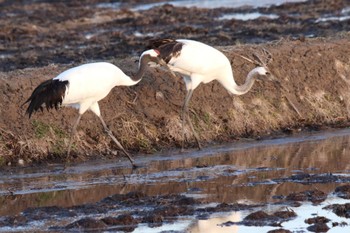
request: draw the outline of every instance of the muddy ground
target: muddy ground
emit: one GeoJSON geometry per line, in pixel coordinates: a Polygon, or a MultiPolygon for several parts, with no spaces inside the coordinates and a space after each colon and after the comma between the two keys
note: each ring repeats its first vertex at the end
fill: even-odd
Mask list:
{"type": "MultiPolygon", "coordinates": [[[[26,106],[20,107],[40,82],[54,77],[64,70],[79,64],[95,61],[107,60],[119,66],[128,74],[136,71],[138,58],[149,39],[156,37],[187,38],[199,40],[211,44],[225,53],[231,61],[236,81],[243,84],[246,74],[255,66],[238,56],[242,55],[251,58],[266,48],[273,57],[268,66],[278,82],[263,80],[257,83],[250,92],[243,96],[231,96],[216,82],[198,87],[191,101],[191,116],[205,146],[226,142],[233,142],[242,138],[259,138],[282,133],[328,126],[348,126],[349,106],[349,56],[350,48],[348,20],[336,20],[316,21],[321,17],[339,16],[343,10],[350,5],[349,1],[335,1],[326,4],[322,1],[289,4],[257,9],[262,13],[280,15],[276,20],[265,17],[247,21],[217,19],[225,13],[254,11],[248,7],[237,9],[224,8],[214,9],[186,8],[164,5],[141,11],[130,11],[125,4],[119,9],[89,1],[85,4],[40,1],[20,3],[9,1],[1,1],[0,26],[1,54],[0,93],[1,165],[51,161],[66,161],[65,153],[71,126],[77,116],[76,110],[67,108],[57,111],[39,113],[29,120],[25,113],[26,106]]],[[[161,69],[151,69],[137,86],[129,87],[116,87],[100,104],[106,122],[128,151],[135,153],[151,153],[178,148],[181,143],[181,122],[179,115],[185,93],[182,79],[173,77],[161,69]]],[[[107,158],[116,158],[115,147],[102,132],[98,119],[88,112],[83,118],[70,160],[85,160],[93,158],[98,154],[107,158]]],[[[186,147],[191,148],[196,146],[188,128],[186,147]]]]}
{"type": "MultiPolygon", "coordinates": [[[[135,72],[137,65],[136,61],[150,39],[156,37],[187,38],[203,41],[223,51],[230,60],[238,83],[243,83],[246,75],[254,66],[239,55],[253,59],[253,54],[260,54],[263,49],[271,53],[272,59],[268,66],[277,81],[259,80],[250,92],[242,96],[230,96],[225,89],[216,82],[200,86],[196,90],[190,104],[192,120],[204,146],[209,147],[223,143],[275,137],[299,132],[349,126],[350,106],[350,47],[349,20],[318,20],[343,15],[343,9],[350,8],[350,1],[333,0],[327,1],[318,0],[257,9],[261,13],[279,15],[275,20],[265,16],[254,20],[244,21],[232,19],[218,20],[223,14],[255,12],[250,6],[237,9],[224,8],[208,9],[175,7],[169,4],[140,11],[130,10],[134,6],[123,2],[120,8],[114,8],[109,5],[97,5],[98,1],[91,0],[82,2],[36,1],[0,1],[0,166],[26,165],[59,162],[92,160],[97,158],[108,159],[121,158],[122,154],[116,153],[116,146],[103,134],[97,118],[92,113],[86,113],[82,119],[71,157],[66,158],[65,154],[71,127],[77,116],[76,110],[67,108],[49,112],[38,113],[30,119],[24,114],[26,106],[20,107],[39,83],[50,78],[71,67],[93,61],[109,61],[117,65],[128,74],[135,72]]],[[[140,83],[132,87],[116,87],[100,104],[104,119],[125,148],[133,154],[137,160],[138,154],[151,154],[178,150],[181,143],[181,120],[179,116],[185,93],[185,89],[181,77],[175,78],[162,69],[154,68],[148,71],[140,83]]],[[[173,214],[162,208],[156,209],[160,215],[179,215],[194,214],[201,216],[201,210],[190,208],[186,203],[194,201],[183,196],[161,196],[164,205],[175,206],[173,214]]],[[[156,205],[158,200],[141,192],[114,196],[103,200],[96,205],[97,211],[111,205],[123,205],[137,199],[156,205]]],[[[131,214],[114,219],[94,220],[98,226],[127,222],[157,224],[162,221],[155,214],[134,219],[131,214]]],[[[188,127],[186,146],[191,151],[196,145],[188,127]]],[[[29,218],[41,218],[40,209],[27,210],[29,218]]],[[[70,229],[85,224],[89,228],[90,221],[83,220],[65,226],[70,229]]],[[[20,219],[8,219],[8,223],[26,221],[27,215],[20,219]]],[[[55,211],[64,215],[73,212],[63,208],[55,211]]],[[[279,217],[258,213],[268,219],[275,219],[279,217]]],[[[237,208],[230,205],[220,204],[218,208],[237,208]]],[[[72,214],[80,214],[79,206],[72,214]]],[[[289,213],[282,213],[283,216],[292,217],[289,213]]]]}
{"type": "Polygon", "coordinates": [[[350,130],[346,129],[312,132],[290,137],[252,142],[222,145],[197,152],[137,156],[141,167],[133,170],[126,161],[115,163],[98,162],[77,164],[64,168],[60,164],[37,167],[20,167],[0,171],[0,232],[39,232],[155,232],[160,233],[189,232],[193,233],[218,232],[310,232],[345,232],[349,231],[350,192],[349,163],[343,162],[348,160],[350,145],[350,130]]]}

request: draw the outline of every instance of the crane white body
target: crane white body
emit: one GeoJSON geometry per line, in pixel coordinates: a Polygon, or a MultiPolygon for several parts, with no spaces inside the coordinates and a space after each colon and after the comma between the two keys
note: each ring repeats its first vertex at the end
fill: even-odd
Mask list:
{"type": "Polygon", "coordinates": [[[200,83],[208,83],[214,80],[216,80],[222,84],[227,90],[233,94],[239,95],[243,93],[236,91],[237,85],[233,77],[230,61],[228,59],[222,52],[206,44],[197,41],[181,39],[175,41],[183,43],[183,45],[180,56],[176,57],[174,56],[168,63],[168,67],[173,71],[178,73],[183,76],[186,86],[188,90],[197,88],[200,83]]]}
{"type": "Polygon", "coordinates": [[[68,148],[67,156],[69,155],[72,144],[72,138],[80,121],[82,115],[88,110],[90,110],[98,116],[106,132],[123,152],[126,154],[133,166],[135,166],[131,157],[125,150],[109,129],[103,119],[100,112],[98,101],[106,97],[115,86],[129,86],[137,84],[142,78],[147,66],[148,62],[158,60],[146,55],[145,56],[141,56],[137,73],[132,77],[127,76],[124,72],[114,65],[106,62],[100,62],[85,64],[66,70],[54,78],[43,82],[34,90],[32,94],[25,103],[31,102],[30,103],[26,111],[30,118],[33,113],[46,107],[48,110],[52,108],[57,108],[61,105],[66,106],[70,106],[78,109],[79,115],[73,127],[68,148]]]}
{"type": "Polygon", "coordinates": [[[198,144],[198,147],[201,148],[198,137],[194,129],[190,119],[187,114],[188,104],[192,96],[194,90],[202,83],[208,83],[214,80],[216,80],[227,90],[232,94],[239,95],[247,93],[251,88],[254,83],[255,79],[258,75],[265,75],[268,73],[266,67],[258,67],[250,71],[247,76],[245,83],[242,85],[237,85],[234,79],[231,64],[227,57],[220,51],[208,45],[197,41],[182,39],[175,40],[169,39],[151,40],[150,49],[142,53],[161,58],[159,63],[162,65],[166,65],[171,71],[179,73],[183,77],[187,91],[182,112],[182,136],[184,142],[184,123],[186,120],[186,116],[198,144]]]}
{"type": "Polygon", "coordinates": [[[100,111],[98,105],[98,101],[106,97],[115,86],[129,86],[137,84],[140,80],[134,81],[116,66],[110,63],[104,62],[100,62],[96,63],[91,63],[82,65],[66,70],[52,80],[69,81],[62,103],[63,106],[70,106],[79,109],[79,114],[83,114],[87,110],[93,111],[96,115],[100,116],[100,111]]]}

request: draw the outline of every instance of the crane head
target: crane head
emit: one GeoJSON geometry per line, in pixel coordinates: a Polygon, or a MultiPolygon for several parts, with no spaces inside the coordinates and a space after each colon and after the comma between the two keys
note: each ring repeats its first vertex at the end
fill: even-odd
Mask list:
{"type": "Polygon", "coordinates": [[[258,74],[258,80],[259,79],[260,79],[259,77],[265,77],[270,81],[276,81],[275,77],[274,77],[266,66],[259,66],[255,68],[251,71],[253,72],[257,74],[258,74]]]}
{"type": "Polygon", "coordinates": [[[150,49],[143,52],[140,57],[139,64],[140,66],[143,62],[147,63],[148,66],[153,67],[160,67],[158,66],[165,68],[170,72],[173,77],[176,77],[176,75],[173,71],[169,69],[166,62],[160,57],[160,53],[158,50],[154,49],[150,49]]]}
{"type": "Polygon", "coordinates": [[[141,62],[145,62],[146,63],[150,66],[153,67],[158,66],[159,63],[160,65],[162,60],[159,56],[159,53],[155,52],[157,51],[153,49],[151,49],[143,52],[140,57],[139,63],[141,66],[141,62]]]}
{"type": "Polygon", "coordinates": [[[266,76],[270,74],[268,73],[270,73],[266,67],[259,66],[261,67],[256,67],[255,70],[258,74],[262,76],[266,76]]]}

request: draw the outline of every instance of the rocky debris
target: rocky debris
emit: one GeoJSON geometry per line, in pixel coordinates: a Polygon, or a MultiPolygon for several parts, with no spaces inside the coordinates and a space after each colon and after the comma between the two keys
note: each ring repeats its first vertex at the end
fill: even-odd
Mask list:
{"type": "Polygon", "coordinates": [[[310,201],[315,204],[318,204],[322,202],[326,199],[328,195],[325,193],[319,190],[309,190],[305,191],[297,193],[293,193],[289,194],[286,198],[286,200],[291,201],[310,201]]]}
{"type": "Polygon", "coordinates": [[[337,196],[345,199],[350,199],[350,185],[341,185],[343,186],[339,186],[334,190],[336,191],[334,191],[337,196]]]}
{"type": "Polygon", "coordinates": [[[347,204],[335,204],[329,205],[325,207],[324,208],[324,209],[328,209],[332,210],[335,214],[341,217],[350,218],[350,203],[345,203],[347,204]]]}
{"type": "Polygon", "coordinates": [[[230,221],[220,224],[223,226],[239,225],[252,226],[273,226],[277,227],[277,226],[281,227],[281,224],[286,221],[288,221],[296,217],[296,213],[295,212],[290,210],[285,210],[287,211],[278,211],[272,214],[267,214],[266,212],[262,211],[257,211],[250,214],[243,219],[243,221],[239,222],[234,222],[230,221]]]}

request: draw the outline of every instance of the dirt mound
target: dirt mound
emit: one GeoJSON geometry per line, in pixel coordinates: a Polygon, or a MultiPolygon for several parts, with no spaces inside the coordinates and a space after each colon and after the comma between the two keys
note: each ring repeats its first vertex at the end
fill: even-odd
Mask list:
{"type": "MultiPolygon", "coordinates": [[[[238,137],[258,137],[277,133],[285,129],[297,129],[310,126],[347,124],[350,108],[349,79],[350,71],[349,64],[350,44],[348,35],[342,38],[320,39],[308,39],[304,41],[282,40],[278,42],[256,45],[248,45],[219,47],[231,60],[236,81],[243,84],[246,75],[254,66],[237,55],[240,54],[248,57],[264,48],[272,54],[273,59],[269,65],[271,71],[279,82],[272,82],[265,80],[256,83],[250,92],[242,96],[230,96],[219,83],[213,82],[197,88],[191,101],[191,117],[205,144],[233,141],[238,137]]],[[[182,78],[175,79],[160,69],[151,69],[137,86],[129,87],[116,87],[100,104],[104,116],[110,127],[128,150],[135,152],[150,153],[180,146],[181,137],[179,113],[185,94],[182,78]]],[[[32,91],[41,81],[51,78],[71,66],[67,65],[51,65],[39,68],[30,68],[0,73],[1,115],[0,123],[1,133],[1,154],[5,156],[1,163],[22,159],[26,162],[39,161],[46,159],[65,159],[64,155],[71,126],[77,115],[74,109],[66,108],[56,111],[38,113],[30,121],[25,114],[25,107],[21,107],[32,91]]],[[[97,119],[90,112],[84,115],[78,131],[79,137],[75,144],[76,156],[82,159],[98,154],[113,155],[109,149],[115,147],[104,135],[97,119]]],[[[131,57],[112,61],[129,74],[136,69],[136,65],[131,57]]],[[[191,146],[194,142],[191,136],[187,146],[191,146]]]]}

